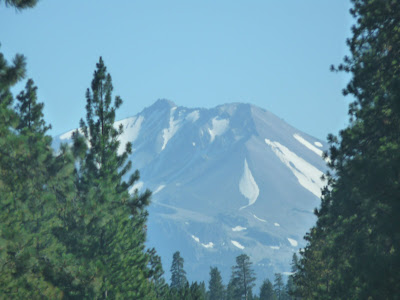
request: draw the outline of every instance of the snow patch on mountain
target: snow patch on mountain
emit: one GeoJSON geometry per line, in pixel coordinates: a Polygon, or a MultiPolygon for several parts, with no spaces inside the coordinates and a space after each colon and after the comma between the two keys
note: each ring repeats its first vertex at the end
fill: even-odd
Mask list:
{"type": "Polygon", "coordinates": [[[198,243],[205,248],[209,249],[214,247],[214,244],[212,242],[206,243],[208,244],[201,243],[199,238],[193,235],[190,236],[198,243]]]}
{"type": "Polygon", "coordinates": [[[245,248],[245,247],[238,242],[234,240],[231,240],[231,243],[238,248],[242,250],[245,248]]]}
{"type": "Polygon", "coordinates": [[[232,228],[232,231],[237,232],[242,231],[248,229],[245,227],[239,226],[235,226],[237,227],[232,228]]]}
{"type": "Polygon", "coordinates": [[[178,107],[172,107],[170,113],[169,127],[163,129],[163,144],[161,150],[164,150],[169,140],[173,137],[180,127],[180,123],[181,121],[180,119],[174,120],[174,113],[177,108],[178,107]]]}
{"type": "Polygon", "coordinates": [[[316,196],[319,197],[321,196],[321,189],[323,188],[324,184],[320,177],[324,174],[321,171],[291,151],[286,147],[282,145],[278,142],[272,142],[268,139],[265,139],[265,143],[270,146],[273,151],[278,157],[292,172],[298,180],[298,181],[304,188],[308,190],[316,196]]]}
{"type": "Polygon", "coordinates": [[[161,185],[159,186],[158,186],[154,192],[152,194],[154,195],[158,193],[163,189],[164,189],[166,185],[161,185]]]}
{"type": "Polygon", "coordinates": [[[281,274],[288,276],[290,276],[296,273],[293,272],[284,272],[281,274]]]}
{"type": "Polygon", "coordinates": [[[136,190],[140,191],[143,187],[144,183],[141,181],[139,181],[133,185],[130,189],[129,192],[130,194],[134,194],[135,193],[135,189],[136,190]]]}
{"type": "Polygon", "coordinates": [[[229,119],[220,119],[220,120],[216,117],[212,119],[212,128],[209,128],[208,131],[210,135],[210,142],[211,144],[214,140],[216,136],[219,136],[224,134],[227,130],[229,126],[229,119]]]}
{"type": "Polygon", "coordinates": [[[141,116],[141,115],[137,117],[133,117],[121,120],[114,123],[114,127],[118,129],[121,124],[123,127],[123,132],[119,137],[120,145],[118,149],[118,154],[121,155],[125,150],[126,144],[129,142],[133,143],[137,138],[139,134],[141,127],[145,117],[141,116]]]}
{"type": "Polygon", "coordinates": [[[319,142],[314,142],[314,143],[316,146],[321,148],[322,147],[324,146],[319,142]]]}
{"type": "Polygon", "coordinates": [[[249,201],[248,205],[241,207],[240,210],[245,208],[255,203],[259,195],[259,189],[257,184],[248,166],[247,160],[245,158],[244,165],[244,171],[239,183],[239,189],[242,195],[248,199],[249,201]]]}
{"type": "Polygon", "coordinates": [[[196,110],[192,112],[187,115],[185,119],[188,121],[191,121],[193,123],[197,121],[200,117],[200,114],[198,110],[196,110]]]}
{"type": "Polygon", "coordinates": [[[201,245],[205,248],[209,248],[207,249],[212,248],[214,247],[214,244],[211,242],[210,242],[207,244],[201,243],[201,245]]]}
{"type": "Polygon", "coordinates": [[[193,235],[190,236],[197,242],[200,243],[200,239],[197,237],[193,235]]]}
{"type": "Polygon", "coordinates": [[[287,239],[291,245],[291,246],[296,247],[298,246],[298,242],[296,240],[289,238],[287,238],[287,239]]]}
{"type": "Polygon", "coordinates": [[[72,135],[73,133],[76,129],[69,131],[59,136],[59,139],[62,140],[68,140],[72,138],[72,135]]]}
{"type": "Polygon", "coordinates": [[[294,134],[293,137],[302,144],[315,153],[319,156],[322,157],[323,151],[317,148],[313,145],[298,134],[294,134]]]}
{"type": "Polygon", "coordinates": [[[265,222],[266,224],[267,221],[258,217],[254,214],[253,213],[254,218],[262,222],[265,222]]]}

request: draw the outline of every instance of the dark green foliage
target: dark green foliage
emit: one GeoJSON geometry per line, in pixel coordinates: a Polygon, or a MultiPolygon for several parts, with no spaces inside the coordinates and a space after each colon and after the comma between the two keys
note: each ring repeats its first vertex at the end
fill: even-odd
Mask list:
{"type": "Polygon", "coordinates": [[[351,94],[356,100],[349,106],[350,125],[339,133],[339,137],[329,135],[330,148],[328,154],[333,174],[327,173],[328,187],[324,190],[320,209],[315,212],[318,218],[317,224],[306,237],[308,244],[302,253],[299,270],[294,278],[299,294],[307,299],[393,299],[400,295],[400,197],[400,54],[400,1],[366,0],[353,0],[353,7],[351,13],[357,22],[352,29],[353,35],[348,41],[351,53],[337,69],[352,73],[352,78],[344,91],[344,95],[351,94]]]}
{"type": "Polygon", "coordinates": [[[16,109],[19,115],[19,123],[17,129],[21,131],[25,130],[29,132],[34,132],[40,134],[45,134],[46,132],[52,126],[46,126],[45,122],[43,118],[44,116],[42,111],[44,106],[43,103],[37,103],[37,96],[36,94],[37,88],[34,84],[33,80],[29,79],[26,84],[25,91],[22,91],[17,97],[18,103],[16,109]]]}
{"type": "Polygon", "coordinates": [[[245,253],[236,257],[236,265],[232,267],[232,273],[230,283],[230,288],[228,285],[229,293],[233,292],[232,299],[247,299],[250,292],[254,286],[254,281],[256,280],[250,259],[245,253]]]}
{"type": "Polygon", "coordinates": [[[298,272],[299,268],[299,261],[298,257],[296,253],[293,253],[291,265],[291,272],[294,273],[298,272]]]}
{"type": "Polygon", "coordinates": [[[131,195],[129,189],[139,177],[137,170],[127,181],[122,180],[131,167],[131,162],[127,162],[128,156],[131,152],[131,145],[127,144],[124,151],[120,149],[118,137],[122,132],[123,128],[114,129],[115,113],[123,101],[117,96],[112,104],[112,89],[111,76],[107,74],[103,59],[99,59],[90,90],[86,92],[87,103],[86,108],[87,112],[86,121],[81,120],[80,129],[83,135],[76,131],[73,136],[74,143],[73,150],[78,163],[75,174],[76,198],[67,203],[65,214],[61,216],[62,224],[57,230],[57,235],[67,248],[69,253],[78,259],[79,269],[71,285],[75,291],[70,296],[95,298],[116,297],[142,299],[152,299],[152,286],[150,279],[153,273],[148,268],[149,256],[144,251],[145,233],[145,223],[147,219],[146,207],[149,203],[151,193],[147,191],[140,195],[136,192],[131,195]]]}
{"type": "Polygon", "coordinates": [[[155,292],[157,299],[162,299],[166,298],[168,293],[169,293],[169,287],[165,280],[163,276],[164,274],[163,268],[161,263],[161,259],[157,254],[156,256],[156,251],[154,248],[147,250],[147,252],[150,258],[149,262],[150,274],[150,281],[153,283],[155,292]]]}
{"type": "Polygon", "coordinates": [[[63,246],[57,242],[51,231],[52,225],[57,222],[56,213],[56,198],[53,192],[54,187],[61,176],[65,175],[64,164],[59,165],[59,159],[62,159],[63,153],[58,157],[54,157],[51,147],[51,138],[45,134],[49,127],[45,124],[42,113],[43,105],[37,102],[36,91],[32,80],[28,80],[25,91],[20,94],[15,112],[12,108],[12,95],[8,89],[23,76],[25,64],[22,56],[17,56],[14,60],[14,64],[10,68],[1,53],[0,58],[0,113],[2,117],[0,123],[0,187],[0,274],[0,298],[30,298],[41,299],[46,298],[57,299],[61,297],[61,291],[52,284],[49,274],[56,268],[58,255],[63,252],[63,246]]]}
{"type": "Polygon", "coordinates": [[[293,275],[289,276],[287,281],[285,289],[285,293],[286,299],[291,299],[296,297],[296,285],[295,287],[293,276],[291,276],[293,275]]]}
{"type": "Polygon", "coordinates": [[[189,298],[193,300],[206,300],[206,293],[204,281],[199,284],[197,282],[193,282],[190,287],[190,296],[189,298]]]}
{"type": "Polygon", "coordinates": [[[276,300],[275,295],[272,283],[267,279],[265,280],[264,280],[262,285],[260,288],[260,295],[259,299],[262,300],[276,300]]]}
{"type": "Polygon", "coordinates": [[[211,267],[210,270],[209,291],[209,300],[222,300],[224,299],[224,295],[225,293],[221,275],[217,267],[211,267]]]}
{"type": "Polygon", "coordinates": [[[276,295],[277,300],[281,300],[284,299],[284,292],[285,294],[284,288],[284,284],[282,276],[283,275],[279,273],[275,273],[274,286],[274,291],[276,295]]]}
{"type": "Polygon", "coordinates": [[[232,276],[227,286],[226,293],[226,299],[230,299],[234,300],[238,298],[237,297],[235,293],[235,282],[234,284],[233,279],[232,276]]]}
{"type": "Polygon", "coordinates": [[[43,118],[43,104],[37,102],[36,88],[32,80],[28,80],[25,90],[17,96],[17,105],[13,108],[13,97],[9,89],[25,75],[25,64],[23,56],[17,56],[10,66],[0,53],[0,232],[0,298],[41,299],[127,298],[138,299],[155,299],[169,290],[162,278],[163,273],[160,261],[154,250],[144,251],[144,244],[146,233],[147,207],[151,193],[147,191],[140,195],[137,191],[130,195],[128,190],[139,177],[137,170],[127,181],[122,180],[131,167],[126,158],[131,151],[131,144],[126,145],[125,151],[119,149],[118,137],[122,132],[122,128],[114,129],[115,111],[123,103],[118,96],[111,106],[112,83],[101,58],[92,83],[92,91],[87,91],[87,119],[81,122],[83,135],[75,133],[73,150],[75,161],[67,146],[63,144],[56,156],[51,147],[51,138],[45,134],[49,128],[43,118]]]}
{"type": "Polygon", "coordinates": [[[296,253],[294,253],[292,257],[291,267],[291,271],[292,273],[288,278],[288,280],[286,286],[286,293],[292,297],[295,298],[297,295],[298,294],[294,280],[294,277],[299,270],[299,267],[300,265],[298,257],[296,253]]]}
{"type": "Polygon", "coordinates": [[[180,252],[178,251],[173,254],[173,259],[170,271],[171,271],[171,282],[170,286],[171,290],[176,290],[178,291],[184,289],[184,288],[188,282],[186,278],[186,273],[184,269],[184,259],[180,256],[180,252]]]}
{"type": "Polygon", "coordinates": [[[3,1],[4,2],[6,6],[10,6],[15,8],[18,10],[26,9],[27,8],[31,8],[35,6],[38,2],[38,0],[3,0],[5,1],[0,0],[0,5],[3,1]]]}

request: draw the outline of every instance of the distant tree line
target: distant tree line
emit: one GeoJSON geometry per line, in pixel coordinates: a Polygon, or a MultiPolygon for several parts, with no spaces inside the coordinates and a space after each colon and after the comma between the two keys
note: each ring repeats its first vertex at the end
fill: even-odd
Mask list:
{"type": "MultiPolygon", "coordinates": [[[[180,255],[180,251],[174,252],[171,268],[171,282],[169,287],[165,286],[162,290],[160,299],[173,300],[288,300],[297,299],[294,295],[296,289],[293,280],[293,275],[290,276],[285,284],[282,274],[276,273],[273,284],[268,278],[264,280],[258,292],[254,290],[256,277],[249,256],[242,254],[236,257],[236,263],[232,268],[231,276],[228,284],[224,285],[222,279],[221,274],[217,267],[210,267],[210,274],[207,290],[204,282],[193,282],[189,285],[184,268],[184,260],[180,255]]],[[[294,253],[292,261],[292,274],[297,273],[298,261],[298,257],[294,253]]]]}

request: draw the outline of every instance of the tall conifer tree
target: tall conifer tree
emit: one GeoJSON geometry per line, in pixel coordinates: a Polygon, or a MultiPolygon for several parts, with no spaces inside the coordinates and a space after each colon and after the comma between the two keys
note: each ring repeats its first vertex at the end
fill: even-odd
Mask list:
{"type": "Polygon", "coordinates": [[[178,291],[184,289],[185,286],[188,282],[186,278],[186,273],[184,269],[184,259],[180,256],[180,252],[176,251],[173,255],[173,259],[171,267],[171,282],[170,286],[171,290],[174,290],[178,291]]]}
{"type": "Polygon", "coordinates": [[[254,283],[256,279],[254,271],[252,268],[252,264],[250,260],[250,257],[245,254],[240,254],[236,259],[236,265],[232,267],[232,271],[231,282],[233,286],[234,290],[235,297],[238,299],[243,299],[248,300],[249,291],[254,287],[254,283]]]}
{"type": "Polygon", "coordinates": [[[210,270],[209,291],[209,300],[223,300],[225,291],[224,292],[224,288],[221,275],[217,267],[211,267],[210,270]]]}
{"type": "Polygon", "coordinates": [[[328,185],[323,192],[321,207],[316,212],[318,219],[317,224],[307,236],[308,245],[303,251],[299,270],[295,277],[296,285],[302,296],[309,299],[392,299],[400,294],[400,244],[400,103],[400,1],[352,0],[353,6],[351,13],[355,19],[355,24],[352,28],[353,34],[348,43],[351,53],[337,69],[352,73],[352,78],[343,93],[354,96],[355,100],[349,107],[350,125],[340,132],[338,137],[331,135],[327,137],[330,143],[329,155],[332,174],[327,173],[328,185]]]}
{"type": "MultiPolygon", "coordinates": [[[[56,299],[61,297],[62,293],[52,282],[52,276],[59,254],[63,252],[63,248],[54,237],[52,230],[53,226],[56,221],[56,198],[51,188],[59,177],[54,167],[56,162],[51,146],[51,138],[45,134],[49,128],[43,120],[43,104],[37,102],[36,89],[32,80],[28,80],[25,91],[21,92],[17,97],[18,103],[14,112],[11,108],[12,100],[10,92],[5,88],[8,80],[12,81],[18,78],[18,72],[14,71],[14,75],[0,78],[2,88],[0,93],[2,102],[1,112],[5,117],[0,127],[4,134],[1,138],[1,144],[0,164],[1,180],[0,184],[1,204],[1,256],[0,260],[1,276],[1,296],[7,298],[13,298],[17,296],[21,298],[49,298],[56,299]]],[[[7,70],[1,74],[6,74],[11,70],[7,70]]],[[[3,60],[2,67],[7,67],[3,60]]]]}
{"type": "Polygon", "coordinates": [[[265,280],[264,280],[260,288],[260,295],[259,299],[262,300],[276,300],[275,295],[272,283],[267,279],[265,280]]]}
{"type": "Polygon", "coordinates": [[[76,131],[73,136],[74,145],[73,151],[78,159],[78,163],[76,171],[76,185],[78,192],[78,200],[75,205],[73,215],[62,235],[66,237],[65,242],[71,253],[80,258],[82,269],[78,279],[85,288],[82,297],[111,298],[153,299],[152,285],[149,280],[150,274],[148,267],[149,256],[144,252],[144,244],[146,236],[145,223],[147,219],[146,207],[149,203],[151,194],[148,190],[141,195],[136,191],[130,195],[129,190],[139,177],[138,170],[125,181],[124,179],[131,167],[131,162],[127,160],[132,150],[130,142],[122,149],[118,138],[123,132],[122,126],[114,128],[116,110],[121,106],[122,100],[117,96],[112,102],[112,94],[113,88],[110,74],[108,73],[101,57],[95,69],[91,87],[86,93],[86,120],[81,120],[80,131],[76,131]]]}

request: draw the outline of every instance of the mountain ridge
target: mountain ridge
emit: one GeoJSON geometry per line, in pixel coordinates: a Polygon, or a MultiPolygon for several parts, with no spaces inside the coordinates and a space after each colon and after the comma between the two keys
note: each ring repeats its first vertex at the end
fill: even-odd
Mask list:
{"type": "MultiPolygon", "coordinates": [[[[133,150],[131,157],[134,169],[140,169],[141,179],[132,190],[150,188],[153,192],[153,202],[149,208],[148,235],[148,245],[157,249],[163,259],[164,269],[169,269],[173,251],[180,250],[186,262],[185,266],[190,280],[205,280],[211,265],[220,267],[226,283],[230,274],[230,266],[234,264],[234,257],[243,252],[249,255],[254,263],[259,280],[270,277],[276,272],[287,273],[292,254],[305,244],[302,238],[315,221],[313,209],[319,205],[320,188],[324,187],[319,178],[326,170],[326,164],[320,156],[325,149],[324,142],[296,129],[269,111],[247,103],[231,103],[219,105],[211,109],[181,107],[168,100],[159,100],[134,116],[116,122],[116,126],[121,124],[125,130],[121,138],[121,148],[125,142],[132,142],[133,150]]],[[[54,147],[61,142],[68,142],[71,131],[55,138],[54,147]]]]}

